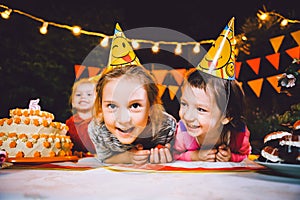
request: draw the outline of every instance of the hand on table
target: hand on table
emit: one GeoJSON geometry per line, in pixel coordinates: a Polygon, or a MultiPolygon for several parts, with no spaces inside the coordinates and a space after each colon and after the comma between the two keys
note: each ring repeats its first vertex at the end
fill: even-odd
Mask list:
{"type": "Polygon", "coordinates": [[[226,144],[223,144],[218,147],[218,151],[216,155],[216,161],[219,162],[226,162],[230,161],[231,157],[231,153],[230,148],[225,145],[226,144]]]}
{"type": "Polygon", "coordinates": [[[130,149],[131,157],[131,162],[132,164],[141,165],[146,164],[148,161],[149,156],[150,152],[149,150],[143,150],[143,146],[141,145],[137,145],[136,147],[131,150],[130,149]]]}
{"type": "Polygon", "coordinates": [[[197,153],[197,160],[202,161],[215,162],[216,160],[217,149],[213,148],[215,149],[201,150],[196,151],[197,153]]]}
{"type": "Polygon", "coordinates": [[[167,163],[172,161],[173,160],[172,157],[170,150],[170,146],[171,146],[169,143],[164,146],[162,145],[158,145],[157,147],[153,148],[151,148],[150,153],[150,163],[167,163]]]}

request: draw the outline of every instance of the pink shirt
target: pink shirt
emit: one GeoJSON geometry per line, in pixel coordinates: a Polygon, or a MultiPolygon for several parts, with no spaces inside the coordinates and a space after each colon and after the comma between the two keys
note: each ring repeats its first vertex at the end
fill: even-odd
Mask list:
{"type": "MultiPolygon", "coordinates": [[[[181,121],[179,121],[177,131],[175,137],[174,147],[174,151],[173,155],[175,160],[193,161],[191,159],[191,151],[195,151],[200,149],[200,146],[196,140],[196,138],[188,134],[184,125],[181,121]]],[[[229,146],[231,151],[231,162],[239,162],[247,158],[251,151],[251,147],[249,141],[250,133],[247,127],[245,127],[245,131],[241,132],[232,132],[231,134],[229,146]]]]}

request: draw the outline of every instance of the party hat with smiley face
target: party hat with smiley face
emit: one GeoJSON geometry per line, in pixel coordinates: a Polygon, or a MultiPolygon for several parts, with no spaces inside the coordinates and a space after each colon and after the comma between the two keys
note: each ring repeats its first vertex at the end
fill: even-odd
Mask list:
{"type": "Polygon", "coordinates": [[[226,26],[207,53],[204,57],[200,62],[196,68],[201,71],[223,79],[234,80],[235,78],[235,57],[234,50],[235,46],[234,33],[234,16],[226,26]]]}
{"type": "Polygon", "coordinates": [[[108,64],[107,67],[109,68],[120,67],[128,65],[141,65],[141,64],[133,49],[127,39],[125,35],[120,27],[118,23],[117,23],[115,27],[115,30],[111,45],[108,64]]]}

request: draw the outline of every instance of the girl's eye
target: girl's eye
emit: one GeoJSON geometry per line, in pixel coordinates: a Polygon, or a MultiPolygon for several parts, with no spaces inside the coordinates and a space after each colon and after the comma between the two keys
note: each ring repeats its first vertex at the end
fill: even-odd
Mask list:
{"type": "Polygon", "coordinates": [[[129,107],[133,109],[138,109],[141,105],[138,103],[134,103],[129,107]]]}
{"type": "Polygon", "coordinates": [[[80,94],[75,94],[75,96],[80,97],[82,95],[80,94]]]}
{"type": "Polygon", "coordinates": [[[181,101],[180,104],[183,108],[184,107],[188,105],[186,103],[181,101]]]}
{"type": "Polygon", "coordinates": [[[86,95],[91,96],[92,96],[92,93],[89,93],[86,95]]]}
{"type": "Polygon", "coordinates": [[[199,107],[196,109],[200,112],[206,112],[208,111],[200,107],[199,107]]]}
{"type": "Polygon", "coordinates": [[[114,104],[108,104],[107,107],[112,110],[115,109],[116,109],[117,106],[114,104]]]}

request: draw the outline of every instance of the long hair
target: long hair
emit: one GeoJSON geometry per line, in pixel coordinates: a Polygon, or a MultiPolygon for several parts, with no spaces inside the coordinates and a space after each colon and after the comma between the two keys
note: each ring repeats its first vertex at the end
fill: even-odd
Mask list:
{"type": "Polygon", "coordinates": [[[150,114],[150,118],[152,125],[152,135],[154,136],[161,124],[163,115],[164,108],[163,108],[161,100],[159,97],[159,90],[155,81],[154,77],[142,66],[132,65],[127,65],[129,66],[116,67],[103,73],[100,78],[97,84],[96,89],[97,94],[95,104],[95,117],[98,123],[104,122],[103,121],[102,107],[103,91],[104,87],[109,81],[125,76],[131,79],[135,79],[140,81],[147,93],[147,97],[151,108],[150,114]]]}

